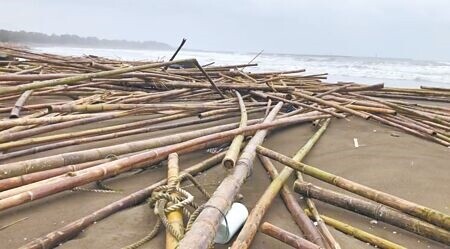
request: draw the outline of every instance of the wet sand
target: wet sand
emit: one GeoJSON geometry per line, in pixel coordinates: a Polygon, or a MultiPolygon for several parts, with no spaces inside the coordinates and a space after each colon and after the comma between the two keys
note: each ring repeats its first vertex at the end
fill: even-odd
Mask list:
{"type": "MultiPolygon", "coordinates": [[[[449,214],[450,198],[450,149],[421,139],[372,121],[367,121],[357,118],[346,120],[333,119],[328,129],[304,161],[311,165],[374,188],[449,214]],[[357,138],[360,145],[359,149],[354,147],[353,138],[357,138]],[[393,132],[399,136],[392,136],[393,132]]],[[[16,248],[36,238],[63,226],[135,191],[144,188],[165,177],[166,173],[165,168],[153,168],[139,174],[131,173],[123,174],[105,183],[124,192],[112,194],[84,192],[65,192],[0,213],[0,226],[28,216],[28,219],[3,230],[0,234],[1,248],[16,248]]],[[[141,239],[153,228],[155,217],[147,205],[139,205],[115,214],[91,226],[72,240],[62,244],[59,248],[69,249],[96,248],[120,248],[141,239]]],[[[324,214],[385,238],[409,248],[449,248],[441,244],[380,222],[374,225],[370,224],[371,219],[316,201],[319,211],[324,214]]],[[[291,156],[305,143],[316,129],[310,123],[272,132],[267,138],[264,146],[291,156]]],[[[205,125],[198,125],[174,130],[149,133],[63,148],[10,160],[15,161],[125,142],[160,136],[174,132],[202,128],[238,119],[228,119],[205,125]]],[[[240,190],[244,197],[242,201],[250,210],[270,182],[269,178],[257,158],[252,175],[240,190]]],[[[296,226],[281,199],[277,197],[264,219],[293,233],[300,234],[300,230],[296,226]]],[[[196,178],[212,193],[226,173],[221,166],[217,166],[196,178]]],[[[343,248],[375,248],[369,245],[331,228],[331,231],[343,248]]],[[[284,244],[263,234],[258,233],[251,248],[291,248],[284,244]]],[[[180,165],[184,169],[210,156],[206,151],[180,156],[180,165]]],[[[162,230],[157,237],[140,248],[164,248],[164,233],[162,230]]],[[[341,192],[345,192],[329,185],[305,176],[306,181],[341,192]]],[[[59,133],[100,126],[97,123],[54,132],[59,133]]],[[[101,122],[111,124],[124,123],[124,119],[101,122]]],[[[200,197],[197,191],[189,186],[188,190],[200,197]]],[[[143,117],[127,117],[126,121],[139,119],[143,117]]],[[[284,166],[274,163],[279,170],[284,166]]],[[[228,248],[227,245],[216,248],[228,248]]],[[[289,184],[293,183],[293,177],[289,184]]]]}

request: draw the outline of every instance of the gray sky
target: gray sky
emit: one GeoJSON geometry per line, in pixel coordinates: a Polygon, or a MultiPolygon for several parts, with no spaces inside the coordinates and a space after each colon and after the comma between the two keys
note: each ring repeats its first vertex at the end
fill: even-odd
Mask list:
{"type": "Polygon", "coordinates": [[[152,40],[164,42],[176,46],[183,36],[188,38],[187,47],[196,49],[234,51],[258,51],[262,49],[268,52],[280,53],[323,54],[392,57],[450,60],[450,0],[343,0],[337,1],[307,0],[244,0],[240,1],[210,0],[79,0],[17,0],[11,1],[1,0],[0,28],[62,34],[66,33],[112,39],[143,40],[152,40]]]}

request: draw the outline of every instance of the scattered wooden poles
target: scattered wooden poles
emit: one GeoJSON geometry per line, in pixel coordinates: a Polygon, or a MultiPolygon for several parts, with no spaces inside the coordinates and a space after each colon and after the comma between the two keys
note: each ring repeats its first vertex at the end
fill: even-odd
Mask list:
{"type": "MultiPolygon", "coordinates": [[[[56,247],[61,243],[74,237],[88,227],[93,224],[115,213],[138,204],[150,197],[154,189],[167,183],[167,179],[163,179],[141,190],[135,192],[98,210],[73,222],[72,222],[57,230],[34,240],[23,246],[19,249],[44,249],[56,247]]],[[[209,169],[220,162],[226,154],[222,152],[190,167],[180,173],[180,176],[187,173],[188,174],[195,175],[209,169]]]]}
{"type": "MultiPolygon", "coordinates": [[[[259,130],[252,138],[244,149],[234,169],[234,171],[223,180],[211,197],[205,205],[213,208],[206,208],[201,212],[196,220],[193,224],[191,230],[187,232],[184,238],[180,241],[179,248],[182,249],[192,249],[196,248],[201,249],[207,249],[213,241],[222,218],[222,214],[227,213],[246,178],[250,176],[254,158],[255,156],[255,147],[262,143],[267,133],[267,130],[259,130]],[[197,242],[202,241],[202,243],[197,242]]],[[[262,124],[268,124],[274,119],[277,113],[281,108],[283,103],[279,102],[271,111],[262,124]]]]}
{"type": "Polygon", "coordinates": [[[441,212],[403,199],[368,187],[319,169],[315,167],[293,160],[286,156],[258,145],[257,150],[258,153],[278,161],[283,164],[308,175],[351,192],[383,204],[399,210],[438,226],[446,229],[450,229],[450,216],[447,215],[441,212]]]}
{"type": "MultiPolygon", "coordinates": [[[[284,184],[280,191],[281,196],[284,202],[292,216],[295,222],[300,229],[303,233],[305,238],[313,243],[324,247],[324,243],[321,235],[317,229],[307,215],[306,215],[294,196],[294,195],[290,188],[285,184],[284,184]]],[[[259,155],[259,158],[262,164],[273,180],[279,175],[275,167],[272,163],[270,159],[264,156],[259,155]]]]}
{"type": "Polygon", "coordinates": [[[346,107],[344,106],[339,105],[332,102],[328,101],[312,96],[309,95],[302,92],[297,91],[293,91],[292,94],[299,97],[321,104],[332,107],[338,110],[360,117],[364,119],[368,119],[371,117],[370,116],[346,107]]]}
{"type": "Polygon", "coordinates": [[[282,229],[267,222],[264,222],[261,226],[260,228],[261,232],[272,237],[289,245],[295,248],[300,249],[319,249],[323,248],[292,233],[286,231],[282,229]]]}
{"type": "Polygon", "coordinates": [[[381,204],[376,204],[372,202],[349,196],[336,192],[316,186],[310,183],[301,182],[297,181],[294,185],[294,190],[299,193],[307,197],[317,199],[330,204],[336,206],[364,215],[369,217],[404,229],[408,231],[448,245],[450,245],[450,232],[430,224],[421,220],[417,219],[381,204]]]}
{"type": "MultiPolygon", "coordinates": [[[[323,118],[323,116],[318,116],[296,117],[295,116],[271,122],[266,122],[259,124],[208,135],[195,138],[187,141],[153,149],[152,150],[98,165],[87,169],[82,170],[73,175],[62,177],[56,181],[37,187],[32,190],[0,200],[0,211],[13,207],[63,191],[87,184],[88,183],[104,179],[140,166],[141,164],[150,160],[155,160],[163,158],[171,153],[180,151],[194,147],[205,148],[211,141],[218,140],[226,140],[235,135],[245,132],[250,132],[261,129],[265,129],[277,126],[313,120],[319,118],[323,118]]],[[[254,150],[253,153],[247,152],[251,156],[255,156],[254,150]]],[[[261,143],[261,137],[260,140],[255,140],[261,143]]],[[[246,163],[249,160],[244,158],[246,163]]],[[[254,137],[258,138],[256,133],[254,137]]],[[[271,116],[275,116],[276,113],[271,116]]],[[[244,173],[248,173],[246,170],[244,173]]]]}
{"type": "Polygon", "coordinates": [[[184,60],[179,60],[168,62],[157,63],[153,63],[137,66],[116,69],[107,71],[103,71],[94,73],[89,73],[81,74],[64,78],[48,80],[19,85],[17,86],[2,87],[0,90],[0,96],[12,93],[16,93],[28,90],[31,90],[60,85],[74,84],[75,83],[86,80],[90,80],[94,78],[108,77],[116,75],[121,74],[153,68],[157,68],[178,63],[191,62],[196,59],[186,59],[184,60]]]}
{"type": "MultiPolygon", "coordinates": [[[[245,137],[242,134],[238,134],[233,140],[222,163],[224,167],[228,169],[232,169],[234,167],[239,155],[240,149],[245,137]]],[[[241,128],[247,126],[247,111],[243,100],[240,94],[236,91],[235,93],[237,98],[238,98],[240,110],[241,110],[241,117],[239,127],[241,128]]]]}
{"type": "MultiPolygon", "coordinates": [[[[265,214],[273,200],[278,194],[283,185],[292,174],[294,170],[291,168],[286,166],[277,177],[273,180],[255,205],[245,223],[241,231],[231,247],[233,249],[238,249],[249,248],[250,245],[265,214]]],[[[293,160],[298,161],[302,160],[312,148],[324,132],[328,126],[330,119],[328,119],[322,126],[307,142],[296,154],[293,158],[293,160]]],[[[312,241],[318,244],[323,243],[320,239],[317,241],[312,241]]],[[[313,239],[312,234],[308,234],[309,239],[313,239]]]]}

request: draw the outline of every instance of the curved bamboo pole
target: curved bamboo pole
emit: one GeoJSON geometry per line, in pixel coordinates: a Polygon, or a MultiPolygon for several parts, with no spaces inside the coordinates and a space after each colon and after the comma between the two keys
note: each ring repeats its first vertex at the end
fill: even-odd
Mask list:
{"type": "Polygon", "coordinates": [[[258,153],[278,161],[283,164],[310,176],[341,188],[372,200],[399,210],[443,228],[446,229],[450,229],[450,216],[439,211],[414,203],[392,195],[376,190],[366,186],[338,176],[309,165],[293,160],[286,156],[258,145],[257,150],[258,153]]]}
{"type": "MultiPolygon", "coordinates": [[[[224,167],[228,169],[232,169],[234,167],[239,155],[240,149],[245,137],[241,134],[238,134],[233,140],[230,146],[222,163],[224,167]]],[[[239,127],[243,127],[247,126],[247,111],[243,100],[239,92],[236,91],[235,94],[236,94],[241,112],[241,117],[239,127]]]]}
{"type": "MultiPolygon", "coordinates": [[[[260,224],[266,212],[284,184],[294,171],[292,168],[286,166],[274,180],[273,180],[252,209],[241,231],[231,247],[231,249],[242,249],[249,248],[260,224]]],[[[293,157],[293,160],[300,161],[304,158],[313,147],[327,128],[330,121],[328,118],[322,126],[293,157]]],[[[321,246],[324,247],[323,241],[319,238],[314,238],[309,234],[309,239],[313,239],[312,242],[321,246]]]]}

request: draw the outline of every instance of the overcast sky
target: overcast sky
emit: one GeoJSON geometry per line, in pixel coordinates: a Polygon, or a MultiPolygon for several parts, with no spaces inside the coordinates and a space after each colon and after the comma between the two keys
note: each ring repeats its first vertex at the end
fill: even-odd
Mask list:
{"type": "Polygon", "coordinates": [[[173,46],[177,45],[183,36],[188,38],[187,47],[196,49],[249,52],[264,50],[268,52],[281,53],[318,54],[393,57],[424,59],[437,59],[450,60],[450,0],[342,0],[338,1],[312,0],[244,0],[240,1],[210,0],[75,0],[17,0],[11,1],[1,0],[0,28],[61,34],[69,33],[84,36],[96,36],[100,38],[136,40],[154,40],[168,43],[173,46]]]}

